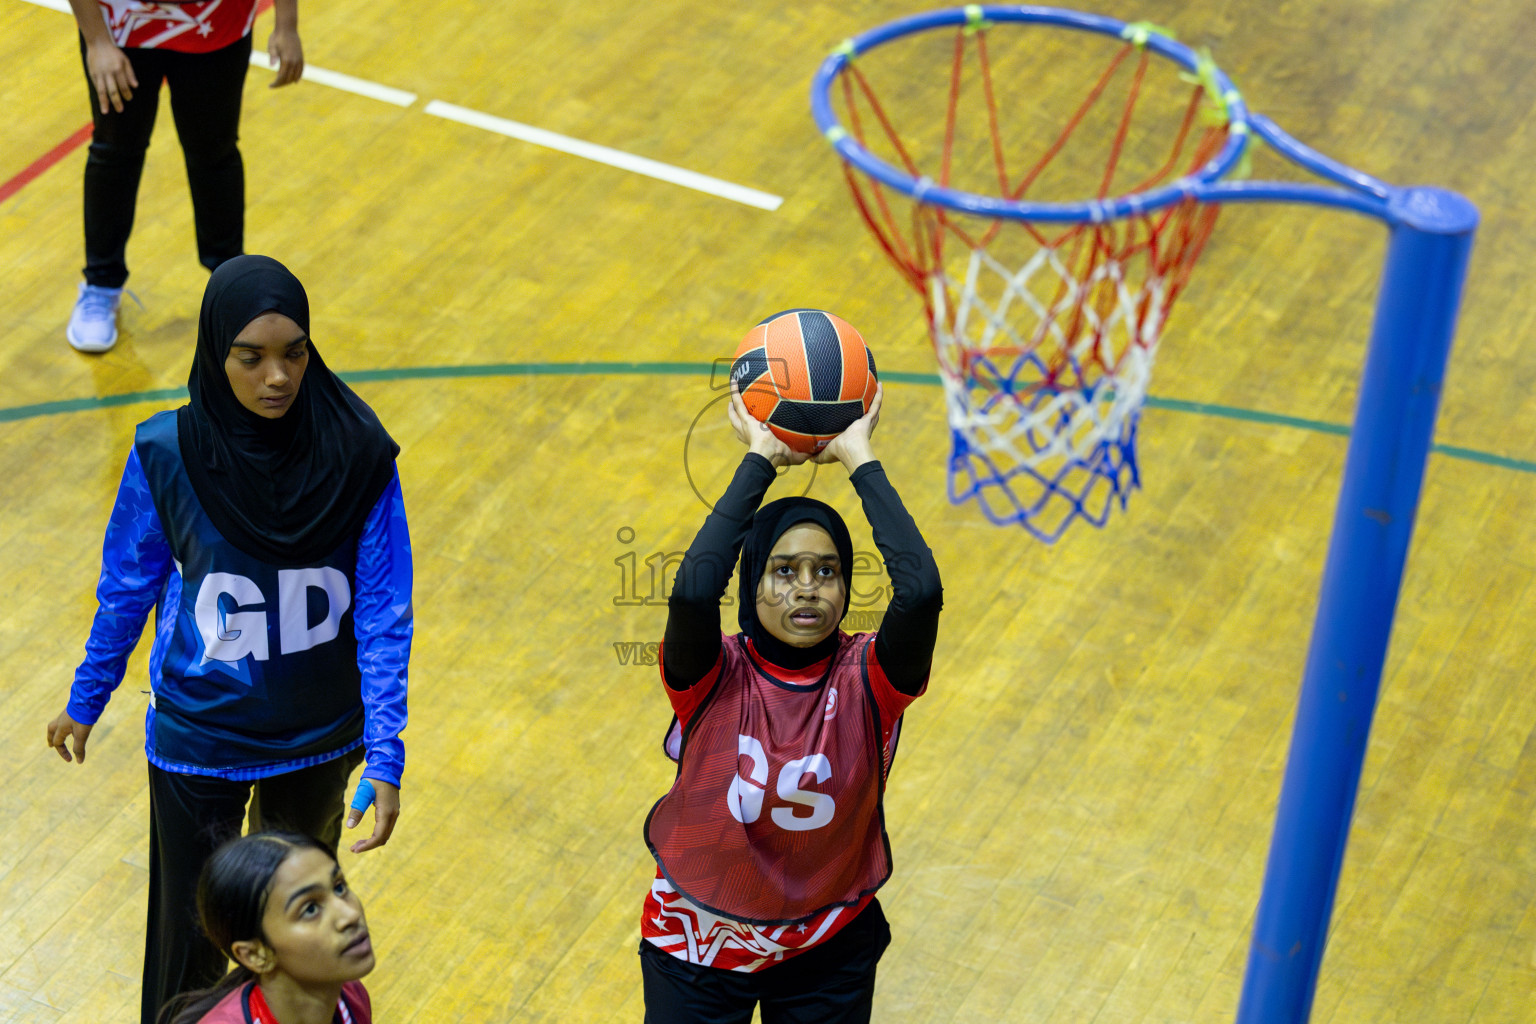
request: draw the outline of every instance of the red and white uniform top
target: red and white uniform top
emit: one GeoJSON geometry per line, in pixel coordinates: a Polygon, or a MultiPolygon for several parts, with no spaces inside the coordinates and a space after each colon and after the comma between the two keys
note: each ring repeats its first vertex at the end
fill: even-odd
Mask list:
{"type": "Polygon", "coordinates": [[[876,658],[873,633],[840,636],[839,650],[831,659],[795,672],[764,662],[745,637],[724,637],[720,659],[710,674],[685,692],[665,688],[677,718],[668,735],[667,750],[680,764],[672,789],[652,809],[644,830],[659,869],[643,908],[641,936],[663,951],[696,964],[746,972],[761,970],[829,939],[866,907],[892,869],[880,800],[896,747],[901,716],[916,695],[901,694],[889,683],[876,658]]]}
{"type": "Polygon", "coordinates": [[[212,52],[237,42],[251,31],[257,11],[257,0],[199,0],[182,3],[165,0],[97,0],[113,42],[120,48],[162,49],[190,53],[212,52]]]}

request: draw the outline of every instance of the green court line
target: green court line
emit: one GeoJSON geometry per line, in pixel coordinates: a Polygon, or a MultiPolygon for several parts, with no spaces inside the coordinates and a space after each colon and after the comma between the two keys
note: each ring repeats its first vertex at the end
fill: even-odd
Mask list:
{"type": "MultiPolygon", "coordinates": [[[[1149,395],[1146,401],[1146,407],[1218,417],[1271,425],[1277,425],[1348,437],[1350,429],[1344,425],[1222,405],[1159,398],[1149,395]]],[[[1536,471],[1536,462],[1529,467],[1536,471]]]]}
{"type": "MultiPolygon", "coordinates": [[[[340,372],[340,376],[350,384],[429,379],[532,376],[713,375],[720,363],[672,362],[530,362],[470,365],[387,368],[340,372]]],[[[1146,407],[1290,428],[1347,437],[1350,429],[1345,425],[1229,406],[1147,396],[1146,407]]],[[[0,424],[39,417],[143,403],[186,399],[186,388],[168,388],[114,395],[69,399],[0,409],[0,424]]],[[[1536,473],[1536,462],[1438,443],[1430,448],[1435,454],[1521,472],[1536,473]]],[[[938,386],[941,379],[935,374],[887,371],[880,378],[889,382],[938,386]]]]}
{"type": "Polygon", "coordinates": [[[183,388],[160,389],[116,395],[71,399],[0,409],[0,422],[10,422],[50,415],[142,403],[187,398],[187,390],[183,388]]]}

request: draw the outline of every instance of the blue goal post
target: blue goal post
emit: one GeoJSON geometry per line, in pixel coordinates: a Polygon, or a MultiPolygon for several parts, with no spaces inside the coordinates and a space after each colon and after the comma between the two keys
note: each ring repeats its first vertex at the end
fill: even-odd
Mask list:
{"type": "Polygon", "coordinates": [[[1289,136],[1270,119],[1250,111],[1229,78],[1208,59],[1160,31],[1100,16],[1047,7],[971,5],[903,18],[848,40],[821,63],[811,91],[814,120],[850,171],[928,206],[1003,222],[1092,223],[1135,217],[1190,199],[1205,204],[1252,202],[1301,203],[1341,208],[1374,218],[1387,226],[1388,243],[1311,638],[1237,1017],[1238,1024],[1299,1024],[1309,1017],[1326,939],[1472,247],[1480,215],[1469,199],[1438,187],[1396,187],[1333,161],[1289,136]],[[995,23],[1043,24],[1128,39],[1200,77],[1219,97],[1228,119],[1225,144],[1205,165],[1166,184],[1137,194],[1063,204],[963,191],[894,165],[875,155],[837,119],[831,100],[833,85],[856,58],[892,40],[934,29],[983,31],[995,23]],[[1227,180],[1253,135],[1324,183],[1227,180]]]}

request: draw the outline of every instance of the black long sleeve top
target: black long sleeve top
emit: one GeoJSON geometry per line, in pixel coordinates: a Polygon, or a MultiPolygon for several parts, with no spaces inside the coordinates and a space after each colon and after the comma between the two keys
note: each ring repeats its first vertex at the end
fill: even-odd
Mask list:
{"type": "MultiPolygon", "coordinates": [[[[724,494],[706,520],[682,559],[671,594],[662,652],[663,680],[674,690],[686,690],[707,675],[719,657],[722,642],[718,606],[729,585],[751,521],[776,473],[770,461],[755,453],[747,453],[724,494]]],[[[849,477],[861,501],[894,591],[874,640],[876,657],[895,690],[911,695],[917,694],[929,675],[942,603],[942,585],[933,555],[877,460],[858,467],[849,477]]]]}

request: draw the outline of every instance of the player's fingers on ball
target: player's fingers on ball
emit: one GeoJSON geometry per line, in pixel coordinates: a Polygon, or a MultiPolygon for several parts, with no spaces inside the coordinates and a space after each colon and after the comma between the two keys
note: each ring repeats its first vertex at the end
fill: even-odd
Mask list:
{"type": "Polygon", "coordinates": [[[881,397],[878,389],[876,394],[872,399],[869,407],[862,418],[867,420],[872,424],[878,420],[881,407],[881,397]]]}

